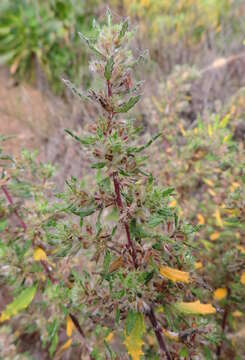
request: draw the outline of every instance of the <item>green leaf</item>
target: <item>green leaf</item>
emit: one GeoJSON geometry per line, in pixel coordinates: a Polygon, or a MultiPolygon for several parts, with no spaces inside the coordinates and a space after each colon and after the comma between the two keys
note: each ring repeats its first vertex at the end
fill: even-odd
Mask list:
{"type": "Polygon", "coordinates": [[[77,89],[75,85],[68,80],[66,79],[62,79],[62,80],[67,87],[71,90],[73,94],[79,97],[80,99],[85,100],[91,100],[88,97],[79,90],[77,89]]]}
{"type": "Polygon", "coordinates": [[[71,207],[70,210],[72,213],[83,218],[93,214],[96,210],[96,208],[94,207],[86,208],[82,209],[78,209],[71,207]]]}
{"type": "Polygon", "coordinates": [[[128,18],[125,20],[124,21],[121,26],[120,32],[118,38],[120,40],[123,38],[126,33],[128,29],[129,23],[128,18]]]}
{"type": "Polygon", "coordinates": [[[76,140],[80,142],[81,144],[86,146],[95,144],[96,140],[96,138],[91,136],[81,138],[75,134],[70,130],[69,129],[65,129],[64,131],[71,136],[76,140]]]}
{"type": "Polygon", "coordinates": [[[163,190],[161,195],[163,196],[161,197],[166,197],[171,194],[174,194],[172,193],[176,190],[173,188],[168,188],[164,190],[163,190]]]}
{"type": "Polygon", "coordinates": [[[144,145],[140,147],[129,147],[127,150],[128,153],[138,153],[144,150],[149,147],[152,143],[162,135],[163,134],[159,133],[157,134],[150,140],[144,145]]]}
{"type": "Polygon", "coordinates": [[[128,101],[117,108],[116,107],[115,112],[120,113],[124,113],[128,112],[131,108],[133,108],[138,101],[139,101],[141,96],[139,95],[135,97],[131,97],[128,101]]]}
{"type": "Polygon", "coordinates": [[[111,260],[111,255],[109,251],[110,250],[107,250],[104,258],[104,265],[103,263],[104,273],[106,274],[108,273],[111,260]]]}
{"type": "Polygon", "coordinates": [[[59,340],[57,332],[56,332],[52,339],[51,344],[49,348],[49,353],[52,358],[56,350],[59,340]]]}
{"type": "Polygon", "coordinates": [[[108,59],[108,60],[105,67],[104,75],[107,81],[109,81],[111,78],[114,65],[114,60],[112,56],[108,59]]]}
{"type": "Polygon", "coordinates": [[[143,350],[142,352],[142,347],[144,343],[142,339],[143,336],[145,332],[145,327],[144,318],[143,314],[140,313],[136,313],[132,311],[129,311],[126,321],[126,334],[124,343],[126,347],[129,354],[132,358],[132,360],[140,360],[141,355],[144,355],[143,350]]]}
{"type": "Polygon", "coordinates": [[[16,315],[21,311],[27,308],[32,301],[35,295],[37,290],[37,286],[35,285],[22,291],[14,300],[12,303],[8,304],[6,308],[2,313],[0,319],[0,323],[10,319],[12,317],[16,315]]]}
{"type": "Polygon", "coordinates": [[[107,164],[104,162],[98,162],[100,163],[96,163],[92,164],[91,168],[98,169],[105,168],[103,167],[107,164]]]}
{"type": "Polygon", "coordinates": [[[7,225],[7,220],[5,219],[3,220],[1,220],[0,223],[0,232],[4,231],[7,225]]]}
{"type": "Polygon", "coordinates": [[[111,27],[112,23],[112,17],[111,12],[108,6],[106,13],[106,15],[108,27],[111,27]]]}
{"type": "Polygon", "coordinates": [[[101,57],[104,59],[102,60],[106,60],[105,54],[104,56],[98,49],[95,48],[95,47],[88,38],[84,36],[81,32],[78,32],[79,37],[84,41],[85,41],[85,42],[91,50],[101,57]]]}

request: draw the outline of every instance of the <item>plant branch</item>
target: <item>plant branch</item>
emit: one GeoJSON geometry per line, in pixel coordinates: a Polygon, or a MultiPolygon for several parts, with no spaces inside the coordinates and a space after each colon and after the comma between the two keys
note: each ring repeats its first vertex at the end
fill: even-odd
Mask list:
{"type": "MultiPolygon", "coordinates": [[[[14,203],[11,195],[8,190],[6,185],[2,185],[1,187],[3,192],[5,195],[7,199],[10,204],[10,205],[14,206],[14,203]]],[[[20,216],[17,209],[13,208],[15,209],[13,211],[18,220],[20,225],[23,229],[25,232],[27,229],[27,227],[25,223],[20,216]]]]}
{"type": "Polygon", "coordinates": [[[159,346],[162,359],[168,358],[166,359],[168,360],[172,360],[172,358],[170,352],[169,352],[164,340],[162,333],[162,331],[160,326],[158,323],[153,307],[143,302],[144,312],[145,314],[149,319],[153,328],[159,346]]]}

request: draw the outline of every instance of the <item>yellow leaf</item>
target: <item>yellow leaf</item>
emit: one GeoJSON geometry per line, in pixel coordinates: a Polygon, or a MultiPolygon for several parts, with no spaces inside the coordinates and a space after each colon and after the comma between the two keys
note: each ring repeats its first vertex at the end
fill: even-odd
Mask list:
{"type": "Polygon", "coordinates": [[[133,327],[129,334],[125,336],[125,340],[124,343],[126,347],[129,354],[132,358],[132,360],[140,360],[141,355],[145,355],[144,354],[142,350],[142,347],[144,343],[142,340],[142,337],[145,331],[144,317],[142,313],[137,313],[136,316],[133,327]]]}
{"type": "Polygon", "coordinates": [[[197,216],[198,221],[198,225],[204,225],[205,224],[205,220],[202,214],[198,213],[197,216]]]}
{"type": "Polygon", "coordinates": [[[178,202],[174,199],[175,200],[172,200],[169,204],[170,207],[176,207],[177,203],[178,202]]]}
{"type": "Polygon", "coordinates": [[[189,283],[190,281],[190,277],[188,272],[181,271],[177,269],[172,268],[167,266],[162,266],[159,271],[162,276],[167,278],[175,282],[180,282],[189,283]]]}
{"type": "Polygon", "coordinates": [[[19,313],[21,311],[27,308],[33,300],[35,296],[37,290],[37,286],[33,286],[23,290],[12,302],[13,303],[8,304],[2,313],[0,317],[0,323],[10,319],[12,317],[19,313]]]}
{"type": "Polygon", "coordinates": [[[231,135],[229,134],[225,136],[223,140],[223,143],[225,143],[229,141],[231,137],[231,135]]]}
{"type": "Polygon", "coordinates": [[[179,310],[184,313],[189,314],[200,314],[204,315],[208,314],[212,314],[216,313],[216,309],[211,305],[213,304],[201,304],[199,300],[198,300],[194,302],[180,302],[175,305],[177,308],[179,310]]]}
{"type": "Polygon", "coordinates": [[[196,270],[200,269],[204,266],[203,265],[201,261],[197,262],[195,262],[195,266],[194,264],[196,270]]]}
{"type": "Polygon", "coordinates": [[[219,288],[215,290],[213,294],[213,296],[214,300],[218,300],[219,301],[225,299],[227,297],[227,293],[228,293],[226,288],[219,288]]]}
{"type": "Polygon", "coordinates": [[[163,333],[168,339],[173,340],[177,342],[179,341],[179,334],[175,332],[170,331],[163,328],[162,331],[163,333]]]}
{"type": "Polygon", "coordinates": [[[70,316],[67,316],[66,327],[66,333],[68,337],[71,337],[72,335],[72,333],[75,328],[74,324],[70,316]]]}
{"type": "Polygon", "coordinates": [[[243,313],[241,311],[237,310],[232,313],[233,317],[242,317],[243,315],[243,313]]]}
{"type": "Polygon", "coordinates": [[[216,196],[216,192],[213,190],[209,188],[208,191],[209,194],[214,197],[216,196]]]}
{"type": "Polygon", "coordinates": [[[111,342],[114,337],[114,333],[112,332],[111,332],[106,336],[105,341],[107,342],[111,342]]]}
{"type": "Polygon", "coordinates": [[[220,128],[225,128],[227,125],[230,119],[231,115],[229,113],[226,115],[225,116],[220,122],[219,125],[220,128]]]}
{"type": "Polygon", "coordinates": [[[183,136],[187,135],[186,134],[186,132],[182,124],[178,124],[178,126],[183,136]]]}
{"type": "Polygon", "coordinates": [[[241,282],[244,286],[245,284],[245,271],[243,271],[241,276],[240,279],[241,282]]]}
{"type": "Polygon", "coordinates": [[[211,126],[209,123],[208,128],[208,132],[210,139],[212,137],[213,133],[213,131],[211,126]]]}
{"type": "Polygon", "coordinates": [[[243,254],[245,254],[245,247],[240,245],[238,245],[236,246],[239,251],[243,254]]]}
{"type": "Polygon", "coordinates": [[[68,349],[69,349],[72,343],[72,338],[71,338],[67,340],[57,352],[56,355],[58,357],[64,352],[68,349]]]}
{"type": "Polygon", "coordinates": [[[223,221],[222,221],[219,209],[217,208],[215,212],[215,214],[216,222],[218,226],[223,227],[223,221]]]}
{"type": "Polygon", "coordinates": [[[212,181],[209,179],[204,178],[203,180],[205,184],[206,183],[208,186],[213,187],[214,187],[214,185],[213,181],[212,181]]]}
{"type": "Polygon", "coordinates": [[[38,247],[36,249],[35,247],[34,254],[34,260],[37,261],[45,261],[47,260],[47,256],[45,252],[42,248],[38,247]]]}
{"type": "Polygon", "coordinates": [[[198,128],[194,128],[194,130],[193,130],[195,135],[198,134],[198,128]]]}
{"type": "Polygon", "coordinates": [[[214,241],[218,239],[220,237],[220,233],[219,232],[215,232],[210,235],[210,240],[214,241]]]}

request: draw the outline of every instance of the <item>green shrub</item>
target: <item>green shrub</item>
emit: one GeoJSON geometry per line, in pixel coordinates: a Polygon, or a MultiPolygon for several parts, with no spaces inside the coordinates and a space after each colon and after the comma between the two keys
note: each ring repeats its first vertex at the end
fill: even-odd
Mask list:
{"type": "Polygon", "coordinates": [[[15,75],[18,79],[25,79],[33,81],[40,75],[40,71],[44,73],[52,88],[57,92],[63,91],[59,81],[62,76],[66,75],[80,82],[84,75],[82,67],[86,59],[86,52],[81,49],[79,40],[77,35],[77,31],[84,31],[90,33],[92,18],[90,14],[90,10],[97,1],[87,2],[83,7],[79,1],[63,0],[43,1],[27,0],[13,1],[5,0],[1,6],[0,23],[0,64],[9,63],[11,74],[15,75]]]}
{"type": "MultiPolygon", "coordinates": [[[[143,57],[140,53],[136,60],[129,45],[134,33],[129,30],[128,19],[119,24],[113,24],[109,10],[106,24],[101,27],[97,23],[97,38],[92,40],[80,34],[96,58],[90,62],[90,69],[102,80],[100,88],[84,94],[69,81],[64,80],[71,90],[83,99],[93,102],[98,108],[98,118],[92,120],[87,133],[75,134],[70,130],[66,130],[82,147],[91,161],[95,184],[73,178],[67,180],[66,192],[53,196],[54,191],[50,181],[53,171],[50,165],[39,164],[34,154],[24,151],[18,162],[14,161],[1,154],[2,177],[1,182],[1,249],[2,259],[1,286],[11,291],[13,299],[1,313],[0,322],[6,324],[4,332],[9,339],[14,352],[18,352],[18,335],[39,333],[44,349],[49,349],[49,355],[58,357],[72,346],[74,351],[79,348],[81,358],[87,354],[90,359],[122,359],[126,350],[133,360],[138,360],[144,355],[146,359],[154,359],[193,356],[203,351],[203,342],[215,335],[215,326],[201,315],[216,314],[216,308],[208,302],[207,284],[194,271],[195,260],[192,253],[193,240],[197,229],[182,220],[171,206],[175,193],[171,186],[162,188],[147,169],[148,160],[144,151],[161,136],[156,135],[143,145],[139,138],[139,128],[134,127],[134,120],[127,114],[140,99],[142,83],[134,81],[134,70],[143,57]]],[[[6,354],[5,346],[1,351],[6,354]]]]}

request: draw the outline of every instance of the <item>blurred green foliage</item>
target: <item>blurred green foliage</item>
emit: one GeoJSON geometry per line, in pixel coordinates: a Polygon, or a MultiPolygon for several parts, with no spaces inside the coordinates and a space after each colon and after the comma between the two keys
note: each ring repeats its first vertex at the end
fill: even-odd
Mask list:
{"type": "Polygon", "coordinates": [[[83,31],[84,33],[92,35],[92,12],[97,1],[91,1],[81,2],[77,0],[15,0],[17,1],[4,0],[0,7],[0,64],[7,63],[10,67],[10,72],[19,79],[27,79],[35,82],[42,72],[55,92],[62,92],[63,86],[61,86],[60,78],[65,75],[70,77],[77,83],[83,79],[87,79],[83,71],[83,65],[86,60],[86,53],[77,35],[78,31],[83,31]]]}

